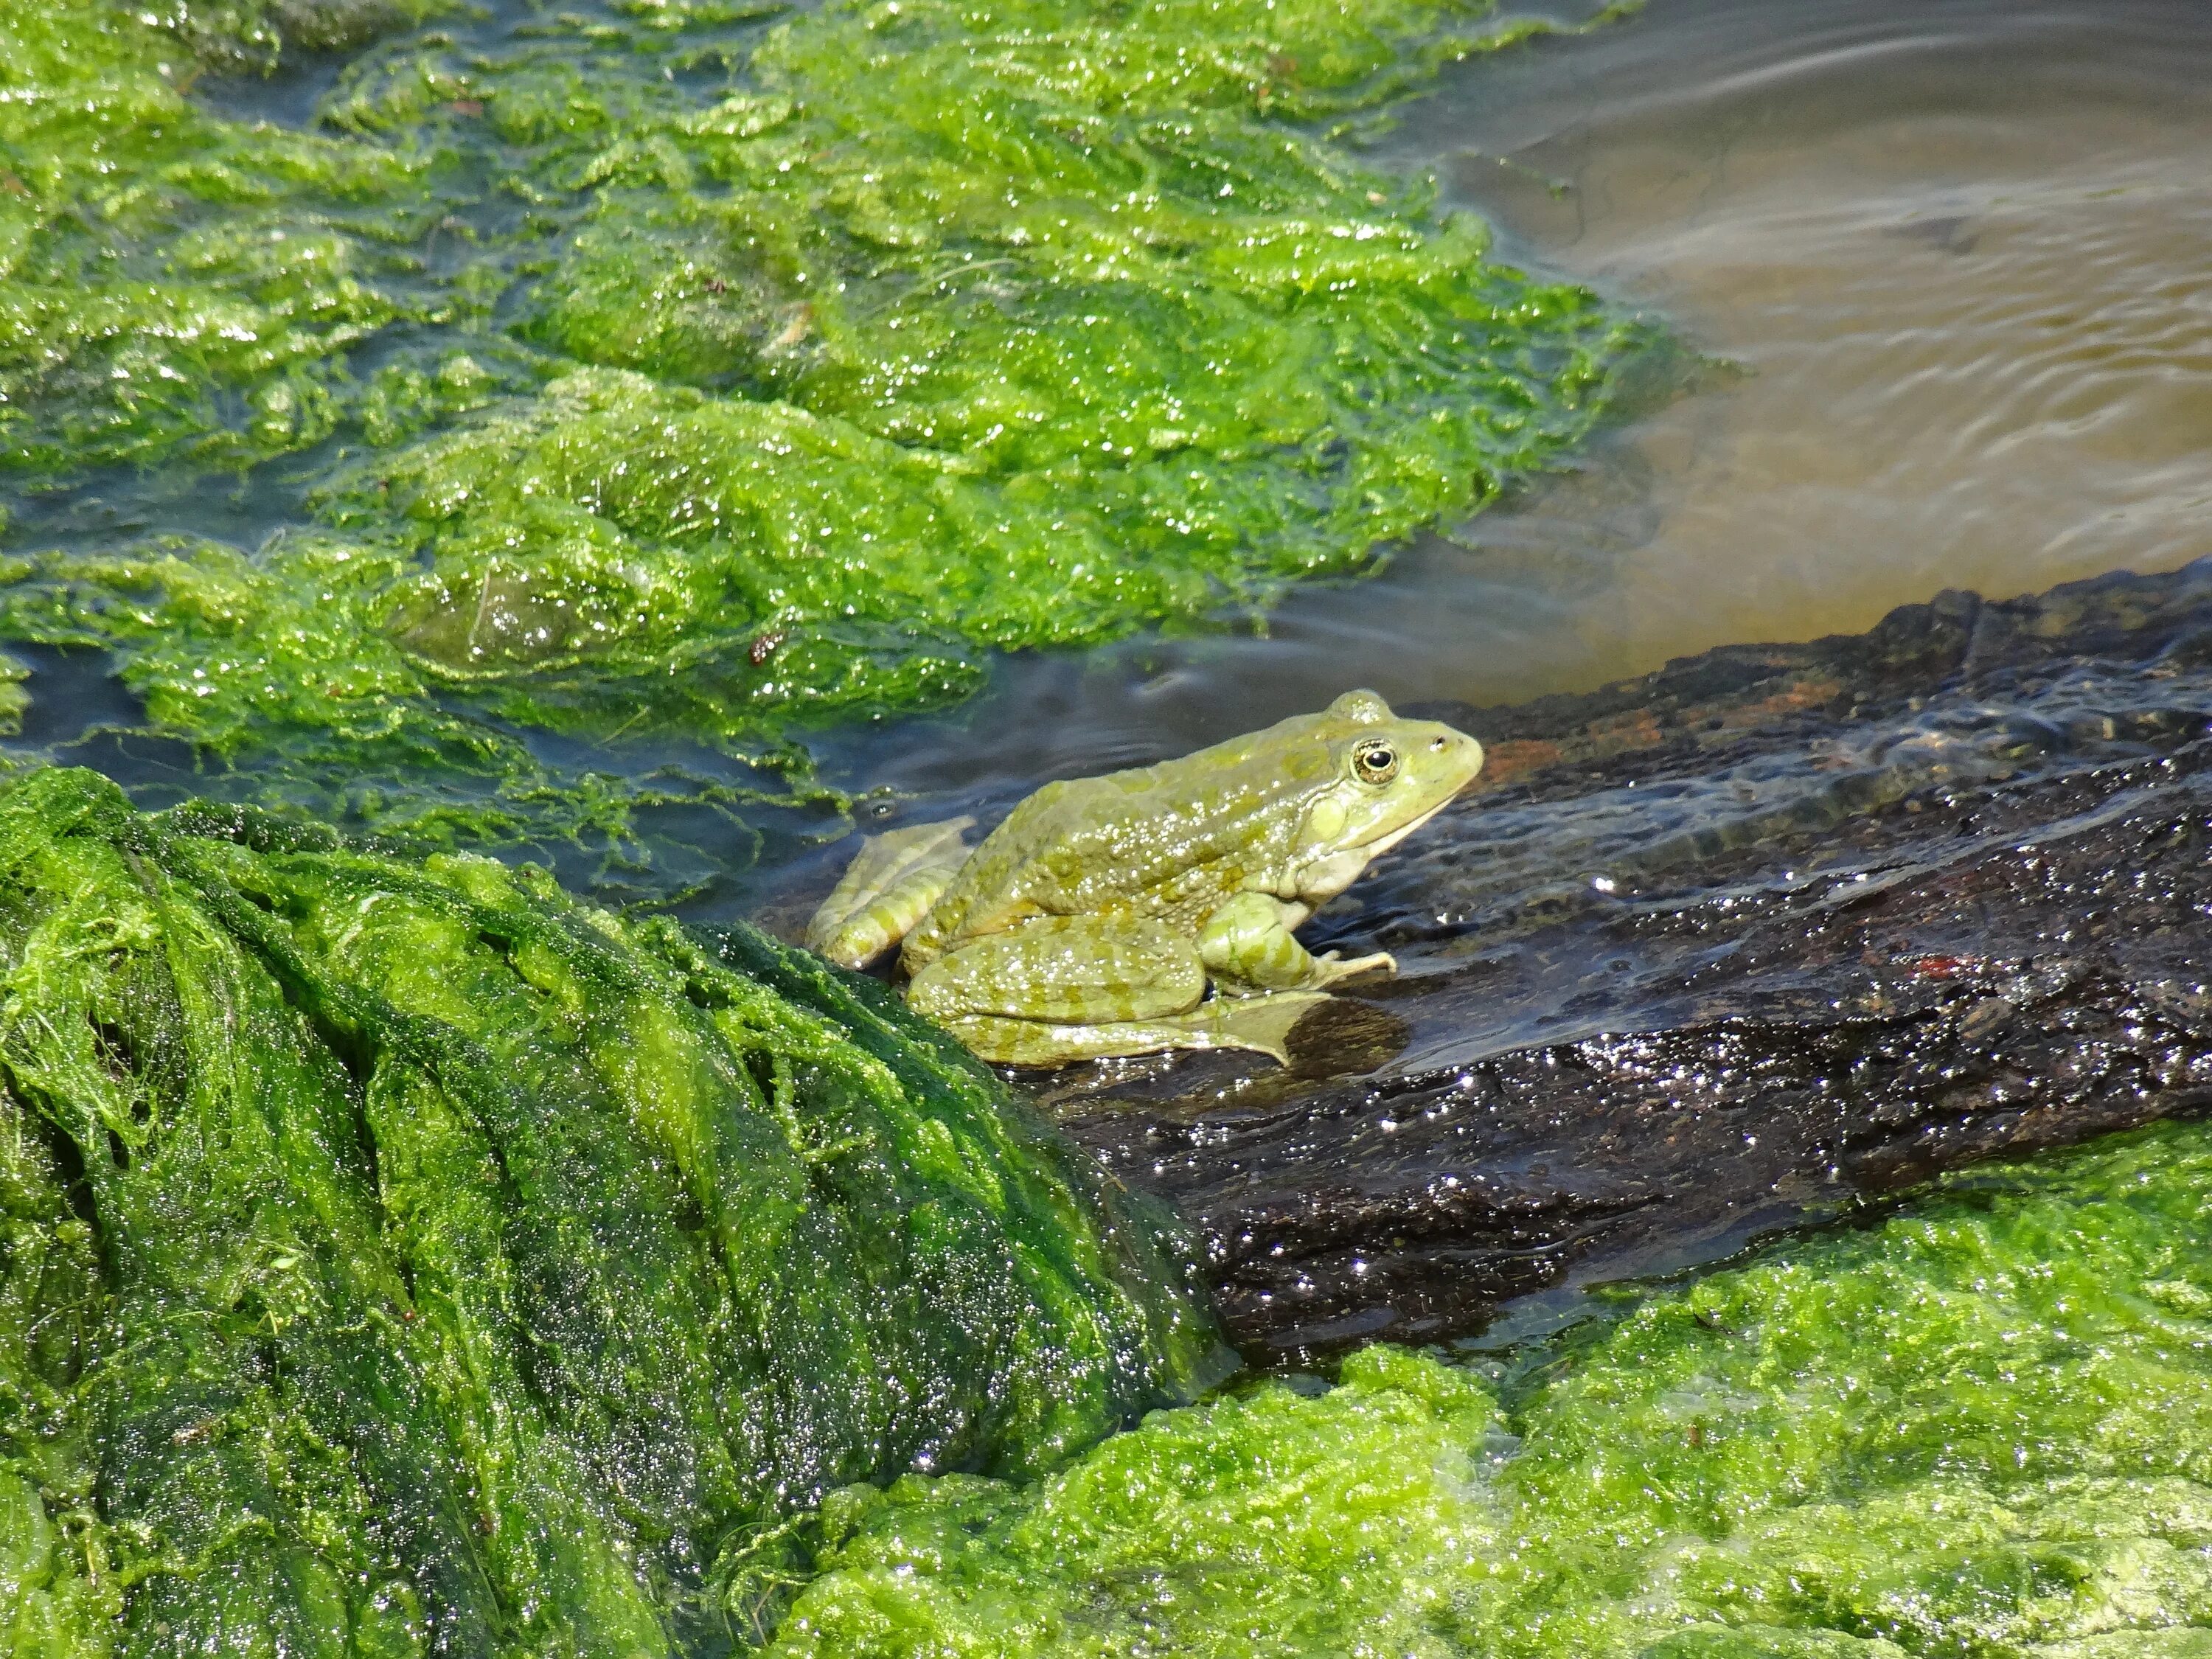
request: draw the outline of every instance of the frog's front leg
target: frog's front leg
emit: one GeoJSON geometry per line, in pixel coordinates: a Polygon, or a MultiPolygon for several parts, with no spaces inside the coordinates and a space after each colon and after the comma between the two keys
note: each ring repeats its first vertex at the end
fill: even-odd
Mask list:
{"type": "Polygon", "coordinates": [[[1386,952],[1342,961],[1334,951],[1318,957],[1309,952],[1290,931],[1308,915],[1304,906],[1290,906],[1266,893],[1249,891],[1235,895],[1212,913],[1201,931],[1198,945],[1201,960],[1215,978],[1237,989],[1279,992],[1293,989],[1318,990],[1343,979],[1377,969],[1395,972],[1395,960],[1386,952]]]}
{"type": "Polygon", "coordinates": [[[1257,1050],[1287,1064],[1284,1042],[1300,1015],[1324,998],[1296,993],[1273,997],[1206,1000],[1206,973],[1196,946],[1163,923],[1139,917],[1042,917],[966,944],[922,969],[908,987],[908,1005],[945,1024],[968,1048],[988,1061],[1037,1066],[1182,1048],[1239,1048],[1257,1050]]]}

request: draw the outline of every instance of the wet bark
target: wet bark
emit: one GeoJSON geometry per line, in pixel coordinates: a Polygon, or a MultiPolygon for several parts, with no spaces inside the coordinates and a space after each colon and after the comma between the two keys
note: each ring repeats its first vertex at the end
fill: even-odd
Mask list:
{"type": "Polygon", "coordinates": [[[1956,593],[1897,611],[1865,635],[1717,651],[1599,692],[1504,708],[1431,708],[1492,745],[1486,782],[1315,921],[1314,947],[1395,950],[1404,970],[1302,1026],[1287,1073],[1221,1055],[1095,1066],[1028,1079],[1069,1130],[1126,1180],[1164,1194],[1201,1229],[1226,1322],[1253,1358],[1292,1364],[1358,1340],[1435,1340],[1479,1331],[1505,1298],[1677,1269],[1978,1159],[2034,1152],[2212,1103],[2212,560],[2163,577],[2116,575],[2000,605],[1956,593]]]}

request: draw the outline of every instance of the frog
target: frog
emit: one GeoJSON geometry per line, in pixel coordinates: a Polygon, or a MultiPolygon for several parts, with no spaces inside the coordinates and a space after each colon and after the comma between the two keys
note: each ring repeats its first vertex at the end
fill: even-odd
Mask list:
{"type": "Polygon", "coordinates": [[[1338,696],[1327,708],[1146,767],[1047,784],[1024,799],[975,847],[967,843],[972,817],[923,823],[870,836],[807,927],[806,944],[843,967],[865,969],[897,948],[908,1006],[937,1021],[987,1062],[1041,1067],[1183,1049],[1234,1048],[1258,1053],[1287,1066],[1289,1032],[1340,983],[1360,975],[1396,973],[1391,955],[1310,954],[1294,934],[1314,912],[1449,805],[1481,771],[1485,752],[1478,740],[1440,722],[1398,718],[1381,696],[1361,689],[1338,696]]]}

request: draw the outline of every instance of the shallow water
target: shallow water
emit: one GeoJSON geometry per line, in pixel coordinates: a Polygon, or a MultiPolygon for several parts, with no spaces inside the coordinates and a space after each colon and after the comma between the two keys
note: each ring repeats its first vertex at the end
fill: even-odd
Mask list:
{"type": "MultiPolygon", "coordinates": [[[[1885,0],[1776,5],[1674,0],[1625,21],[1460,64],[1367,150],[1371,161],[1436,175],[1443,200],[1491,221],[1505,256],[1648,310],[1688,351],[1647,375],[1656,404],[1604,430],[1565,475],[1534,481],[1471,521],[1400,548],[1376,578],[1293,592],[1260,632],[1231,631],[997,659],[986,693],[942,714],[810,733],[830,783],[895,797],[899,817],[1001,809],[1041,781],[1143,763],[1236,733],[1364,683],[1395,699],[1492,705],[1592,686],[1719,643],[1850,631],[1948,586],[2009,596],[2118,568],[2167,570],[2212,549],[2212,12],[2178,3],[1916,6],[1885,0]]],[[[251,546],[298,509],[283,466],[233,483],[163,471],[16,503],[15,538],[100,549],[147,525],[185,526],[251,546]]],[[[787,914],[823,887],[847,850],[811,847],[828,815],[747,808],[761,862],[704,807],[653,877],[617,871],[610,897],[691,885],[694,917],[787,914]]],[[[132,703],[89,659],[36,653],[29,740],[41,749],[91,726],[135,724],[132,703]]],[[[274,78],[210,82],[202,96],[233,116],[308,121],[345,60],[305,55],[274,78]]],[[[136,784],[149,804],[211,785],[179,744],[101,736],[69,753],[136,784]]],[[[601,763],[635,780],[666,763],[727,776],[729,763],[678,742],[606,749],[539,736],[530,743],[556,769],[601,763]]],[[[507,3],[462,27],[470,40],[504,40],[529,9],[507,3]]],[[[586,860],[563,877],[599,878],[586,860]]]]}
{"type": "MultiPolygon", "coordinates": [[[[2212,1613],[2212,1436],[2202,1417],[2212,1279],[2195,1238],[2212,1181],[2201,1123],[1924,1190],[1886,1226],[1790,1243],[1550,1346],[1524,1340],[1590,1304],[1513,1296],[1607,1280],[1704,1267],[1754,1238],[1960,1163],[2031,1151],[2212,1102],[2212,1030],[2200,964],[2212,761],[2212,571],[2010,608],[1948,602],[1866,641],[1710,659],[1632,695],[1534,706],[1719,643],[1851,630],[1946,586],[2011,594],[2121,567],[2166,570],[2212,551],[2212,15],[2195,7],[1659,3],[1647,16],[1464,67],[1372,149],[1493,221],[1510,256],[1645,307],[1697,354],[1562,476],[1401,553],[1377,580],[1293,595],[1261,635],[1209,634],[998,662],[990,693],[947,716],[818,735],[829,775],[907,817],[1004,806],[1042,780],[1170,755],[1367,683],[1499,739],[1490,784],[1316,923],[1315,944],[1388,943],[1415,972],[1346,1006],[1393,1033],[1336,1044],[1311,1073],[1182,1061],[1055,1087],[1083,1145],[1200,1223],[1233,1332],[1282,1364],[1321,1362],[1370,1337],[1448,1340],[1510,1309],[1452,1363],[1368,1346],[1333,1392],[1301,1376],[1155,1417],[1024,1491],[958,1477],[842,1496],[819,1526],[837,1554],[785,1632],[793,1651],[1204,1652],[1618,1653],[1626,1659],[2031,1653],[2045,1659],[2204,1653],[2212,1613]]],[[[816,819],[686,909],[794,916],[848,849],[793,849],[816,819]]],[[[135,717],[94,658],[37,656],[29,742],[135,717]]],[[[97,544],[171,488],[160,477],[53,503],[49,524],[97,544]]],[[[280,121],[306,118],[335,64],[209,94],[280,121]]],[[[191,787],[179,746],[105,737],[77,751],[129,779],[191,787]]],[[[251,543],[289,497],[198,484],[204,526],[251,543]]]]}
{"type": "Polygon", "coordinates": [[[1436,169],[1445,198],[1490,218],[1506,254],[1649,307],[1712,362],[1686,393],[1606,434],[1571,475],[1537,483],[1449,536],[1422,538],[1376,580],[1293,596],[1261,637],[1149,640],[1086,658],[1002,662],[993,695],[956,713],[843,749],[836,774],[857,787],[969,793],[1147,761],[1254,726],[1363,683],[1394,698],[1496,703],[1593,686],[1720,643],[1861,631],[1893,607],[1960,586],[2003,598],[2112,569],[2167,570],[2212,550],[2212,11],[2188,4],[1764,3],[1674,0],[1626,23],[1461,67],[1379,147],[1394,164],[1436,169]]]}
{"type": "MultiPolygon", "coordinates": [[[[22,554],[0,592],[0,633],[13,641],[105,648],[155,727],[234,763],[204,789],[445,843],[606,855],[565,875],[662,899],[714,871],[751,868],[760,837],[836,818],[800,745],[834,722],[947,706],[985,684],[992,650],[1083,648],[1158,625],[1202,629],[1273,605],[1295,582],[1369,569],[1375,550],[1490,498],[1583,442],[1656,332],[1580,285],[1524,276],[1490,258],[1480,221],[1437,216],[1425,185],[1361,164],[1317,127],[1433,84],[1440,27],[1472,29],[1452,50],[1488,52],[1537,25],[1486,35],[1492,0],[1395,0],[1365,8],[1166,0],[1138,14],[1067,0],[1012,0],[988,12],[839,8],[766,26],[781,5],[736,0],[608,0],[554,14],[530,0],[477,12],[439,0],[301,0],[310,9],[432,9],[445,21],[372,47],[337,73],[317,61],[188,95],[160,14],[94,15],[45,0],[6,14],[8,246],[0,343],[0,538],[22,554]]],[[[195,13],[171,23],[211,51],[238,51],[231,25],[195,13]]]]}

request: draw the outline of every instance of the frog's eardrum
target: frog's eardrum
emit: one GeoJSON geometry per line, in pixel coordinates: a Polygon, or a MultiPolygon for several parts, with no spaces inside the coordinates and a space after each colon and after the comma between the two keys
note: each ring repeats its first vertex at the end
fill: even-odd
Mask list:
{"type": "Polygon", "coordinates": [[[1182,1395],[1215,1348],[1169,1237],[1018,1109],[990,1076],[874,989],[744,931],[709,947],[668,923],[627,924],[564,899],[544,877],[472,857],[411,860],[240,814],[190,807],[149,818],[90,772],[46,770],[0,794],[0,1647],[11,1653],[660,1654],[696,1651],[771,1607],[794,1545],[784,1517],[842,1485],[909,1467],[1025,1474],[1048,1468],[1149,1405],[1182,1395]]]}

